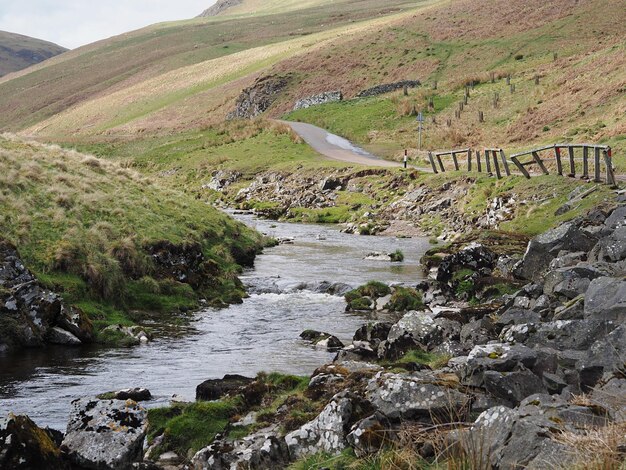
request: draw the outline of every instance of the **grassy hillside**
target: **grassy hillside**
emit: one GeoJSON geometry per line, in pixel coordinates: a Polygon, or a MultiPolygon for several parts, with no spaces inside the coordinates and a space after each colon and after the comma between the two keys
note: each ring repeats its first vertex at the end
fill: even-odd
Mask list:
{"type": "MultiPolygon", "coordinates": [[[[333,14],[316,8],[311,8],[274,15],[262,15],[239,19],[201,18],[185,21],[159,24],[80,48],[46,65],[7,81],[0,81],[0,108],[7,111],[0,114],[0,129],[16,131],[40,122],[54,115],[90,102],[107,102],[107,96],[121,96],[134,108],[140,102],[142,111],[132,110],[119,116],[117,107],[95,114],[79,110],[69,114],[88,124],[81,131],[92,134],[136,120],[143,115],[185,104],[185,98],[195,95],[194,108],[181,111],[190,122],[182,122],[183,126],[203,124],[224,99],[224,90],[219,87],[264,68],[297,48],[312,47],[319,38],[314,35],[323,32],[326,39],[333,36],[328,31],[401,7],[414,6],[415,2],[408,0],[392,0],[383,5],[375,0],[365,0],[357,3],[339,2],[333,6],[333,14]],[[202,93],[212,89],[218,90],[210,97],[204,98],[202,93]]],[[[162,122],[150,127],[173,129],[173,111],[166,117],[154,118],[162,122]]],[[[225,96],[233,101],[241,89],[241,83],[235,83],[230,91],[225,96]]],[[[62,127],[53,123],[44,125],[47,134],[57,133],[62,127]]],[[[135,125],[132,130],[137,133],[141,126],[135,125]]]]}
{"type": "Polygon", "coordinates": [[[58,147],[28,142],[6,135],[0,138],[0,160],[3,170],[0,176],[0,234],[17,246],[26,264],[50,287],[62,293],[68,301],[82,307],[100,327],[115,322],[127,323],[140,319],[146,314],[172,313],[175,309],[194,307],[202,296],[216,304],[240,299],[244,292],[236,277],[240,269],[235,260],[238,254],[257,250],[262,242],[258,235],[214,209],[179,192],[164,188],[153,181],[120,165],[75,152],[62,150],[58,147]],[[168,242],[179,247],[197,245],[205,258],[206,281],[193,286],[176,280],[160,271],[151,258],[151,248],[168,242]]]}
{"type": "Polygon", "coordinates": [[[34,64],[39,63],[68,50],[53,43],[41,40],[18,34],[0,31],[0,77],[26,68],[34,64]]]}

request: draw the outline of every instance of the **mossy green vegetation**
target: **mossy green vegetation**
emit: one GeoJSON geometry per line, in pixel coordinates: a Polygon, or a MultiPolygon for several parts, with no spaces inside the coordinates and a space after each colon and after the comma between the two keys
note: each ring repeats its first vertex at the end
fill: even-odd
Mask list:
{"type": "Polygon", "coordinates": [[[387,306],[388,310],[401,312],[403,311],[418,310],[422,309],[424,306],[421,293],[416,290],[416,289],[408,287],[396,287],[387,306]]]}
{"type": "Polygon", "coordinates": [[[22,258],[44,285],[60,293],[68,303],[78,306],[90,317],[98,329],[110,324],[131,324],[142,316],[137,311],[159,314],[190,310],[201,297],[218,304],[240,300],[245,293],[237,278],[240,268],[235,259],[237,254],[258,251],[264,242],[261,236],[211,207],[178,191],[167,188],[118,164],[75,152],[10,137],[1,137],[0,142],[0,159],[4,171],[0,177],[0,229],[3,237],[17,246],[22,258]],[[174,247],[197,246],[205,260],[201,268],[211,276],[196,285],[180,282],[158,269],[150,253],[151,248],[165,242],[174,247]]]}

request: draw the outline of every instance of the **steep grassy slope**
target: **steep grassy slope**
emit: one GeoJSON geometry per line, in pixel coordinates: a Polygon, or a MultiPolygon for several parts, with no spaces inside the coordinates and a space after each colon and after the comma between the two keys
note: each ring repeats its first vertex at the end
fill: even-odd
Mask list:
{"type": "Polygon", "coordinates": [[[135,310],[169,314],[178,307],[193,307],[201,296],[217,303],[236,300],[244,294],[236,276],[240,268],[235,261],[239,254],[253,252],[260,246],[261,241],[258,235],[214,209],[179,192],[167,189],[133,171],[116,164],[75,152],[64,151],[57,147],[27,142],[8,136],[0,138],[0,233],[17,247],[28,267],[53,289],[62,292],[68,301],[79,305],[102,327],[110,322],[125,322],[139,318],[137,313],[130,317],[127,312],[135,310]],[[190,281],[175,279],[153,260],[154,247],[197,247],[206,261],[201,267],[206,275],[202,282],[192,286],[190,281]]]}
{"type": "Polygon", "coordinates": [[[0,31],[0,77],[26,68],[34,64],[39,63],[68,50],[53,43],[41,40],[18,34],[0,31]]]}
{"type": "MultiPolygon", "coordinates": [[[[146,97],[145,86],[150,87],[150,102],[155,104],[147,110],[153,112],[214,87],[269,65],[265,46],[306,37],[389,11],[396,7],[413,6],[414,2],[407,0],[392,0],[384,5],[374,0],[364,0],[354,5],[349,2],[340,2],[333,6],[333,13],[313,8],[280,14],[236,19],[206,18],[156,25],[80,48],[46,65],[23,74],[9,81],[0,82],[0,129],[7,130],[20,130],[66,110],[94,99],[106,99],[109,94],[124,93],[132,105],[146,97]],[[219,82],[202,79],[207,70],[224,78],[219,82]],[[169,95],[172,87],[185,90],[174,96],[169,95]],[[251,49],[259,51],[244,53],[244,59],[238,54],[251,49]],[[220,61],[219,58],[231,55],[230,59],[220,61]],[[220,72],[220,67],[226,67],[228,71],[220,72]],[[164,84],[162,89],[153,83],[164,84]],[[182,79],[181,87],[175,84],[182,79]]],[[[125,113],[118,119],[117,110],[89,117],[88,123],[97,126],[96,131],[120,122],[137,119],[137,112],[125,113]]],[[[210,114],[214,106],[203,104],[202,110],[210,114]]],[[[301,47],[308,41],[296,42],[293,47],[301,47]]],[[[171,129],[173,116],[169,115],[167,125],[171,129]]],[[[199,113],[196,106],[192,111],[196,118],[199,113]]],[[[218,101],[222,101],[221,92],[216,94],[218,101]]],[[[284,52],[286,47],[280,45],[279,50],[284,52]]]]}

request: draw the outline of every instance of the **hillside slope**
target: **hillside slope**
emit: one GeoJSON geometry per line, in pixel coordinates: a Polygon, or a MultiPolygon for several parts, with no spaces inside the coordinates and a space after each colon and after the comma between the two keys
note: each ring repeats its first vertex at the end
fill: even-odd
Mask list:
{"type": "Polygon", "coordinates": [[[26,68],[34,64],[39,63],[67,51],[67,49],[53,43],[18,34],[0,31],[0,77],[26,68]]]}
{"type": "Polygon", "coordinates": [[[23,261],[47,287],[63,295],[66,301],[79,307],[101,328],[113,322],[127,324],[141,319],[144,314],[170,315],[179,308],[187,309],[197,305],[198,299],[205,298],[217,305],[242,299],[243,289],[237,278],[240,264],[248,264],[261,245],[261,236],[218,211],[179,192],[168,189],[123,166],[80,153],[4,135],[0,137],[0,164],[3,170],[0,176],[0,240],[16,246],[23,261]]]}

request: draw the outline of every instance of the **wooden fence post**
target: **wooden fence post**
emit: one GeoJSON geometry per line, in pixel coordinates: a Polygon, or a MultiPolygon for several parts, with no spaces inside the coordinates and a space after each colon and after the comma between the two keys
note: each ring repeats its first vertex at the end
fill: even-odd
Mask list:
{"type": "Polygon", "coordinates": [[[441,173],[446,171],[442,161],[440,155],[436,154],[436,158],[440,168],[441,173]]]}
{"type": "Polygon", "coordinates": [[[588,160],[588,152],[589,148],[587,146],[583,146],[583,173],[582,178],[585,179],[589,179],[589,175],[588,173],[589,169],[588,160]]]}
{"type": "Polygon", "coordinates": [[[510,87],[510,93],[513,94],[515,92],[516,88],[515,89],[515,84],[511,84],[510,87]]]}
{"type": "Polygon", "coordinates": [[[600,148],[596,147],[594,147],[594,174],[595,172],[594,182],[600,182],[602,181],[600,175],[601,175],[600,168],[600,148]]]}
{"type": "Polygon", "coordinates": [[[574,147],[572,146],[568,146],[568,154],[570,169],[570,174],[567,176],[574,177],[575,177],[576,173],[575,164],[574,151],[574,147]]]}
{"type": "Polygon", "coordinates": [[[557,171],[558,175],[562,176],[563,175],[562,168],[562,163],[560,149],[559,147],[555,146],[554,149],[557,166],[557,171]]]}
{"type": "Polygon", "coordinates": [[[479,123],[483,123],[484,121],[484,115],[483,111],[478,111],[478,117],[479,123]]]}
{"type": "Polygon", "coordinates": [[[452,151],[454,152],[451,152],[452,157],[454,165],[456,171],[459,171],[459,167],[458,160],[456,154],[456,152],[452,151]]]}
{"type": "Polygon", "coordinates": [[[492,171],[491,170],[491,165],[489,157],[489,152],[486,148],[484,151],[486,165],[486,169],[487,173],[491,175],[492,171]]]}
{"type": "Polygon", "coordinates": [[[530,175],[526,169],[524,167],[519,161],[517,157],[513,156],[515,157],[511,157],[511,159],[517,167],[522,174],[528,179],[530,179],[530,175]]]}
{"type": "Polygon", "coordinates": [[[507,176],[511,176],[511,174],[507,159],[503,149],[500,149],[499,151],[500,155],[503,165],[505,172],[507,176]]]}
{"type": "Polygon", "coordinates": [[[545,166],[538,153],[536,152],[538,151],[533,151],[532,154],[533,158],[535,161],[539,166],[544,174],[548,175],[550,173],[549,172],[545,166]]]}
{"type": "Polygon", "coordinates": [[[498,160],[495,150],[491,150],[492,157],[497,179],[501,179],[502,177],[498,160]]]}
{"type": "Polygon", "coordinates": [[[612,165],[611,158],[609,155],[609,150],[608,148],[603,150],[603,154],[606,166],[606,183],[612,186],[615,186],[615,179],[614,177],[612,165]]]}
{"type": "Polygon", "coordinates": [[[468,149],[467,152],[467,166],[468,172],[471,172],[472,170],[472,153],[471,149],[468,149]]]}
{"type": "Polygon", "coordinates": [[[481,173],[482,171],[481,159],[481,155],[479,150],[476,150],[476,157],[478,172],[481,173]]]}
{"type": "Polygon", "coordinates": [[[434,161],[433,156],[431,151],[428,152],[428,157],[432,168],[434,173],[434,174],[438,174],[438,171],[434,161]]]}

